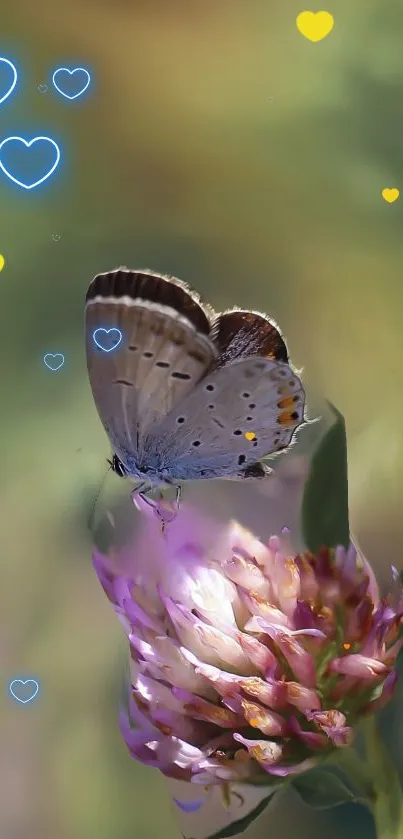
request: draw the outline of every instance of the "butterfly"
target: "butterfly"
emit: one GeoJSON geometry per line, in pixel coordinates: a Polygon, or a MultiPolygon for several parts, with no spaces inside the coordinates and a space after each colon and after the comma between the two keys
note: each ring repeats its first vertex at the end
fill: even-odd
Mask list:
{"type": "Polygon", "coordinates": [[[267,315],[237,308],[218,314],[181,280],[149,271],[136,271],[122,268],[95,276],[86,294],[85,323],[87,363],[90,385],[97,410],[113,450],[111,466],[115,473],[139,483],[137,490],[146,492],[172,485],[180,492],[181,483],[188,480],[223,478],[265,478],[271,471],[262,459],[289,447],[298,428],[304,423],[305,393],[299,377],[291,366],[285,341],[277,325],[267,315]]]}

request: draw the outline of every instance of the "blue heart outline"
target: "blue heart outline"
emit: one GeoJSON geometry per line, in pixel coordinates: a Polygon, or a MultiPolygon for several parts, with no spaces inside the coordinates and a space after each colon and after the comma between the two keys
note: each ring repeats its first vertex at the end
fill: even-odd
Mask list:
{"type": "Polygon", "coordinates": [[[11,695],[14,699],[22,704],[26,704],[32,701],[38,695],[39,689],[39,684],[36,679],[29,678],[25,680],[21,679],[13,679],[9,684],[9,691],[11,695]],[[15,692],[14,694],[13,685],[26,685],[30,683],[34,684],[36,688],[35,692],[31,696],[26,699],[21,699],[15,692]]]}
{"type": "Polygon", "coordinates": [[[104,328],[98,328],[94,330],[93,334],[93,338],[94,342],[98,348],[105,352],[110,352],[115,349],[119,346],[122,340],[122,332],[117,327],[112,327],[108,329],[104,328]],[[109,349],[102,346],[102,344],[97,341],[96,336],[97,332],[102,332],[108,334],[111,332],[119,332],[119,338],[117,342],[111,347],[109,349]]]}
{"type": "Polygon", "coordinates": [[[72,69],[65,67],[58,67],[54,72],[52,76],[52,82],[55,88],[61,95],[70,100],[74,100],[80,96],[86,91],[89,86],[91,81],[91,77],[89,71],[85,68],[79,67],[72,69]],[[64,92],[58,85],[55,80],[58,73],[63,72],[67,72],[70,76],[80,71],[85,73],[87,76],[87,82],[83,88],[75,95],[71,96],[64,92]]]}
{"type": "Polygon", "coordinates": [[[0,144],[0,167],[4,174],[12,181],[25,189],[30,190],[38,186],[50,177],[58,166],[61,156],[59,146],[52,138],[43,136],[35,137],[29,141],[19,136],[12,136],[4,139],[0,144]],[[52,144],[56,151],[56,160],[51,168],[42,178],[30,185],[28,185],[14,177],[7,169],[4,165],[1,159],[1,151],[4,145],[12,141],[18,141],[23,143],[28,149],[35,143],[41,141],[45,141],[52,144]]]}
{"type": "Polygon", "coordinates": [[[0,100],[0,105],[7,100],[14,90],[16,86],[18,77],[18,73],[16,68],[14,64],[8,59],[0,56],[0,61],[8,65],[12,70],[14,77],[10,87],[8,90],[0,100]]]}

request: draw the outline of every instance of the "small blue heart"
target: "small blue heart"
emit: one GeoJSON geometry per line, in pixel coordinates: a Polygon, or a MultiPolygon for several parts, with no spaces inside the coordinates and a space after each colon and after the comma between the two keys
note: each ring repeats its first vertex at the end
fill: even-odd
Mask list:
{"type": "Polygon", "coordinates": [[[34,679],[29,679],[25,680],[21,679],[14,679],[9,684],[9,691],[12,697],[17,701],[23,704],[26,704],[32,701],[37,695],[39,691],[39,683],[34,679]]]}
{"type": "Polygon", "coordinates": [[[112,328],[108,329],[102,328],[98,328],[93,333],[93,338],[94,342],[99,348],[105,352],[109,352],[116,348],[121,343],[122,337],[121,331],[117,328],[112,328]]]}
{"type": "Polygon", "coordinates": [[[43,360],[45,364],[50,370],[55,371],[59,370],[64,364],[65,360],[65,356],[61,353],[48,353],[44,355],[43,360]]]}
{"type": "Polygon", "coordinates": [[[67,99],[72,100],[77,98],[83,94],[90,84],[91,79],[90,74],[85,68],[78,67],[71,69],[64,67],[60,67],[53,73],[52,82],[56,90],[67,99]],[[73,90],[73,93],[65,92],[73,90]],[[76,78],[72,78],[77,74],[76,78]]]}
{"type": "Polygon", "coordinates": [[[12,182],[25,189],[29,190],[38,186],[48,179],[58,166],[60,159],[60,148],[52,138],[43,136],[35,137],[29,141],[19,136],[12,136],[4,139],[0,144],[0,167],[3,172],[12,182]],[[27,173],[27,166],[36,169],[34,176],[36,178],[39,170],[46,173],[31,182],[31,175],[27,173]],[[49,154],[53,162],[49,163],[49,154]]]}
{"type": "Polygon", "coordinates": [[[4,87],[5,92],[0,97],[0,104],[7,100],[12,93],[16,86],[18,76],[16,68],[14,64],[10,60],[0,56],[0,71],[7,68],[7,74],[10,78],[10,71],[12,76],[11,80],[7,80],[7,82],[4,87]]]}

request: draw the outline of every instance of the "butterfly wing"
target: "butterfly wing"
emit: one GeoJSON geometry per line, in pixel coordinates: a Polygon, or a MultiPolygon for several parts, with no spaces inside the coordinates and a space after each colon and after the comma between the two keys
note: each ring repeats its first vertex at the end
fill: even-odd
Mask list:
{"type": "Polygon", "coordinates": [[[215,317],[212,325],[211,336],[219,351],[219,356],[216,366],[224,366],[231,363],[237,359],[253,356],[257,356],[288,363],[288,351],[285,341],[277,324],[266,315],[256,312],[234,308],[215,317]]]}
{"type": "Polygon", "coordinates": [[[182,480],[204,478],[230,477],[250,472],[250,467],[262,458],[289,446],[296,430],[304,421],[305,394],[300,379],[287,363],[254,356],[240,359],[206,374],[193,391],[179,401],[167,417],[146,436],[145,449],[151,453],[157,444],[164,467],[172,479],[182,480]]]}
{"type": "Polygon", "coordinates": [[[136,473],[136,462],[146,430],[162,420],[170,412],[174,405],[190,392],[217,356],[217,351],[209,337],[211,312],[203,308],[194,294],[178,280],[149,272],[134,272],[124,268],[96,276],[87,291],[85,320],[87,363],[90,383],[96,407],[113,449],[130,472],[136,473]],[[111,351],[106,351],[98,345],[106,341],[110,330],[121,334],[121,342],[111,351]]]}

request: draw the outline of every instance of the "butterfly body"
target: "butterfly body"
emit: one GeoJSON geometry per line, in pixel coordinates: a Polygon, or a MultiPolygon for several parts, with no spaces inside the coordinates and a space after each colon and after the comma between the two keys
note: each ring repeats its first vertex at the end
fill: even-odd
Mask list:
{"type": "Polygon", "coordinates": [[[305,394],[299,378],[291,367],[285,342],[277,326],[263,314],[236,309],[220,314],[200,302],[200,298],[179,280],[145,271],[137,272],[123,268],[96,276],[88,289],[86,304],[86,339],[88,372],[95,403],[114,452],[115,471],[151,488],[197,479],[251,477],[262,477],[268,472],[260,460],[289,446],[296,430],[304,421],[305,394]],[[115,348],[103,347],[94,338],[118,333],[122,338],[115,348]]]}

